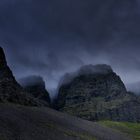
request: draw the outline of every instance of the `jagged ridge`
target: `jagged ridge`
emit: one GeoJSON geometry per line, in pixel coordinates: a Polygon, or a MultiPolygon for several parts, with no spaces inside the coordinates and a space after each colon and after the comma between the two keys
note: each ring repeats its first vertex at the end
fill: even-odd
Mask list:
{"type": "Polygon", "coordinates": [[[19,85],[15,79],[15,77],[14,77],[12,72],[8,66],[7,63],[5,55],[3,50],[0,46],[0,101],[3,102],[12,102],[17,104],[26,105],[41,106],[42,104],[38,101],[32,97],[28,95],[28,93],[24,91],[24,89],[19,85]]]}

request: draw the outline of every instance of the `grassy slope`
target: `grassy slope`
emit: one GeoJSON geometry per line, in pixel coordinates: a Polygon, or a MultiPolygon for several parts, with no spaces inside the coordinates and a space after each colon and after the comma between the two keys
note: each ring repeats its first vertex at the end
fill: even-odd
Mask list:
{"type": "Polygon", "coordinates": [[[74,117],[68,115],[54,110],[49,108],[24,107],[24,106],[9,104],[0,104],[0,140],[96,140],[129,140],[131,139],[124,134],[119,132],[117,132],[111,129],[100,125],[101,124],[91,122],[74,117]]]}
{"type": "Polygon", "coordinates": [[[118,130],[129,135],[130,136],[135,140],[140,140],[140,124],[139,123],[135,123],[123,122],[117,122],[107,121],[103,121],[99,123],[101,124],[108,127],[113,128],[113,129],[118,130]]]}

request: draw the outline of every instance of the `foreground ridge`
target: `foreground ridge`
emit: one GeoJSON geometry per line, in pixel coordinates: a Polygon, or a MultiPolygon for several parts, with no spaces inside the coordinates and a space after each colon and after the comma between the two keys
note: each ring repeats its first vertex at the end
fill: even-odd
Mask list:
{"type": "Polygon", "coordinates": [[[8,105],[4,104],[0,104],[0,135],[2,140],[21,140],[19,139],[26,140],[78,140],[127,140],[131,140],[131,138],[123,133],[111,129],[101,125],[100,124],[91,122],[74,117],[68,115],[54,110],[46,107],[39,107],[41,108],[35,107],[28,107],[17,105],[8,104],[8,105]]]}

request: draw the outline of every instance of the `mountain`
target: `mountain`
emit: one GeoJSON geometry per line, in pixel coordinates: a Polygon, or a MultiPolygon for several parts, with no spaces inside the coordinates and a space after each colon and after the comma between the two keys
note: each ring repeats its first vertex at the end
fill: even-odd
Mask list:
{"type": "Polygon", "coordinates": [[[3,140],[132,140],[131,137],[127,136],[126,134],[109,128],[101,125],[97,123],[91,122],[62,113],[46,107],[33,107],[10,104],[4,104],[0,103],[0,139],[3,140]]]}
{"type": "Polygon", "coordinates": [[[49,106],[51,102],[49,94],[45,87],[45,83],[42,77],[38,76],[28,76],[28,77],[20,79],[19,81],[20,83],[27,92],[36,99],[40,101],[42,103],[48,106],[49,106]]]}
{"type": "Polygon", "coordinates": [[[25,92],[23,88],[19,85],[15,79],[15,77],[14,77],[12,72],[8,66],[7,63],[5,55],[3,50],[0,46],[0,102],[12,102],[18,104],[24,105],[41,106],[42,104],[31,96],[29,96],[27,92],[25,92]]]}
{"type": "Polygon", "coordinates": [[[58,95],[57,99],[55,103],[55,108],[63,112],[64,112],[89,120],[93,121],[102,120],[126,121],[140,122],[140,101],[138,97],[132,93],[127,92],[126,88],[120,77],[114,72],[110,66],[106,65],[88,65],[81,68],[78,71],[71,74],[68,74],[64,76],[60,83],[61,83],[59,88],[58,95]]]}
{"type": "Polygon", "coordinates": [[[7,64],[4,52],[2,48],[0,48],[0,139],[3,140],[61,140],[109,140],[107,139],[114,140],[131,140],[131,137],[125,134],[102,125],[97,123],[91,122],[59,112],[55,110],[49,108],[45,106],[46,102],[50,101],[47,90],[46,92],[44,81],[41,77],[29,77],[23,80],[24,89],[18,84],[13,75],[10,69],[7,64]]]}

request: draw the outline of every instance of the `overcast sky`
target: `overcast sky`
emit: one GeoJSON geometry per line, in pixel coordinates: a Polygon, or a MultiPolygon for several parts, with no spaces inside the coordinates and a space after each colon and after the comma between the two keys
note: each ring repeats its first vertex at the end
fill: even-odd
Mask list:
{"type": "Polygon", "coordinates": [[[139,0],[0,0],[0,45],[5,49],[7,57],[8,63],[17,79],[29,75],[34,75],[34,74],[43,76],[46,82],[46,87],[50,90],[57,87],[57,84],[61,76],[65,73],[75,70],[81,66],[87,64],[94,64],[103,63],[110,64],[116,73],[120,75],[125,84],[140,81],[140,8],[140,4],[139,0]]]}

